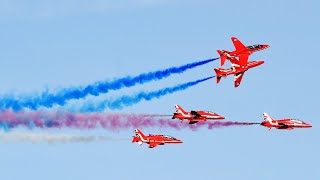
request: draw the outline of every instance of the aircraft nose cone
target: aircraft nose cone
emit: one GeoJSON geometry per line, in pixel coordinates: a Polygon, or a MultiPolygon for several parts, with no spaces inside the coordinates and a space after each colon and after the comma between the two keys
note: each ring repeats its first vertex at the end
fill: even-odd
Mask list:
{"type": "Polygon", "coordinates": [[[264,126],[266,123],[267,122],[261,122],[260,125],[264,126]]]}

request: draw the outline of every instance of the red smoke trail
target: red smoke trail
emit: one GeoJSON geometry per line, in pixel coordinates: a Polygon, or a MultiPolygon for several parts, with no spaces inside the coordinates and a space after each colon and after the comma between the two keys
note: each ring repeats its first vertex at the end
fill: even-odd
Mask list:
{"type": "Polygon", "coordinates": [[[35,128],[64,128],[87,129],[91,129],[102,128],[111,131],[117,131],[126,129],[143,128],[172,128],[178,130],[185,129],[196,130],[200,128],[205,128],[210,129],[233,126],[244,126],[256,124],[256,123],[221,121],[214,121],[200,122],[196,124],[190,125],[186,122],[181,122],[177,120],[158,118],[154,115],[124,114],[98,113],[74,113],[63,111],[22,111],[16,112],[9,110],[0,112],[0,128],[7,130],[18,127],[35,128]]]}

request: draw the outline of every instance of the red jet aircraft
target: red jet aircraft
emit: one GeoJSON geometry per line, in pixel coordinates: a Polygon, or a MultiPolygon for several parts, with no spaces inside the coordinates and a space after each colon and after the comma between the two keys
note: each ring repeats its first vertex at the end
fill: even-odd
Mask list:
{"type": "Polygon", "coordinates": [[[136,142],[141,145],[144,143],[145,143],[149,144],[149,148],[153,148],[159,145],[163,145],[167,143],[170,144],[174,144],[183,143],[182,141],[173,137],[166,135],[154,135],[150,134],[147,136],[142,133],[139,129],[135,129],[136,136],[133,136],[132,144],[136,142]]]}
{"type": "Polygon", "coordinates": [[[261,124],[261,125],[269,128],[269,130],[273,127],[277,129],[290,130],[294,129],[295,128],[309,128],[313,127],[311,125],[299,120],[292,119],[288,119],[276,120],[272,119],[267,113],[263,113],[264,119],[261,124]]]}
{"type": "Polygon", "coordinates": [[[229,75],[235,74],[234,75],[234,86],[237,87],[240,85],[242,78],[245,72],[246,71],[251,68],[258,66],[264,63],[264,61],[255,61],[247,62],[248,59],[242,59],[242,62],[237,60],[237,58],[233,57],[229,59],[232,65],[232,67],[228,69],[218,68],[214,68],[215,72],[216,72],[217,82],[218,83],[220,82],[221,78],[222,77],[226,77],[229,75]]]}
{"type": "Polygon", "coordinates": [[[183,121],[185,119],[189,120],[189,124],[193,124],[198,122],[200,121],[204,121],[212,119],[216,120],[220,119],[224,119],[226,118],[215,113],[207,111],[195,111],[187,112],[182,109],[179,105],[175,105],[176,111],[173,115],[172,119],[176,119],[175,118],[179,119],[183,121]]]}
{"type": "Polygon", "coordinates": [[[229,60],[232,58],[239,57],[239,61],[241,62],[243,61],[247,61],[248,58],[251,53],[269,48],[269,45],[265,44],[264,45],[258,44],[250,46],[246,46],[241,43],[236,37],[232,37],[231,39],[235,47],[235,51],[229,52],[225,50],[217,50],[218,54],[219,53],[221,61],[221,66],[223,66],[227,58],[229,60]]]}

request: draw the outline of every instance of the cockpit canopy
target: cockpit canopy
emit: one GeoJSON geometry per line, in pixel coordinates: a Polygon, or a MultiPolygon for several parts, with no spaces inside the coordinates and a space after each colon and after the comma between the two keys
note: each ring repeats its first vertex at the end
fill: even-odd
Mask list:
{"type": "Polygon", "coordinates": [[[257,44],[255,45],[247,46],[248,49],[252,49],[261,48],[263,46],[259,44],[257,44]]]}
{"type": "Polygon", "coordinates": [[[304,123],[304,122],[298,119],[290,119],[291,121],[299,123],[304,123]]]}
{"type": "Polygon", "coordinates": [[[210,113],[214,114],[215,113],[211,111],[207,111],[199,110],[195,112],[202,113],[210,113]]]}
{"type": "Polygon", "coordinates": [[[177,139],[171,136],[167,135],[161,135],[165,138],[172,139],[173,140],[177,140],[177,139]]]}

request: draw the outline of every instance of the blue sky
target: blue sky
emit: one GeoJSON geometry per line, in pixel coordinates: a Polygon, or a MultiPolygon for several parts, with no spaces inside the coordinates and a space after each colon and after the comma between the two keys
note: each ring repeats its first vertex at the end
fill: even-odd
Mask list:
{"type": "MultiPolygon", "coordinates": [[[[216,49],[234,49],[229,37],[236,36],[245,44],[270,43],[270,49],[251,55],[250,60],[265,60],[265,64],[246,72],[241,87],[233,89],[233,78],[222,79],[221,83],[217,85],[213,79],[184,91],[149,102],[143,102],[120,111],[127,113],[173,113],[175,104],[179,104],[187,110],[196,109],[212,110],[234,121],[262,122],[262,113],[267,112],[275,119],[288,117],[299,118],[313,125],[312,129],[300,129],[292,131],[269,130],[261,126],[245,127],[234,127],[211,130],[204,129],[194,132],[188,130],[176,131],[172,129],[142,129],[147,133],[156,133],[169,134],[185,141],[180,145],[169,145],[149,150],[146,146],[141,147],[128,141],[64,144],[1,143],[2,156],[0,166],[2,178],[11,180],[26,179],[45,179],[49,180],[66,179],[151,179],[245,179],[319,179],[319,120],[319,63],[317,54],[319,38],[319,2],[310,0],[298,2],[286,1],[198,1],[160,0],[114,1],[110,0],[78,1],[4,1],[0,2],[0,44],[1,74],[0,93],[27,94],[49,89],[81,85],[103,80],[146,72],[205,59],[217,57],[216,49]]],[[[108,94],[107,98],[144,90],[154,90],[213,75],[213,68],[220,65],[217,61],[167,79],[108,94]]],[[[133,129],[113,133],[102,130],[84,131],[62,129],[49,131],[53,133],[74,133],[84,135],[103,135],[130,139],[133,134],[133,129]]]]}

